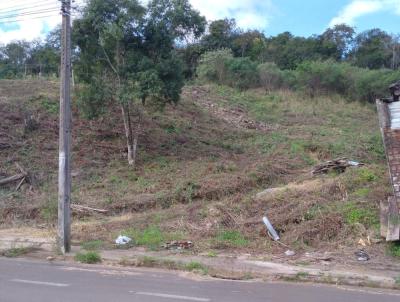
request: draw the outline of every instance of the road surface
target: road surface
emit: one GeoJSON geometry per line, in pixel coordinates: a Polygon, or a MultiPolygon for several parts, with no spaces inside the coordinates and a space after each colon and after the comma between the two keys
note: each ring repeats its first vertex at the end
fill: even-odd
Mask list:
{"type": "Polygon", "coordinates": [[[154,270],[117,268],[104,266],[87,266],[64,263],[51,263],[20,259],[12,259],[0,258],[0,302],[109,302],[113,301],[118,302],[189,302],[193,301],[206,302],[300,302],[389,302],[400,301],[400,292],[361,289],[357,288],[341,288],[330,286],[291,283],[222,281],[218,280],[203,280],[199,278],[187,278],[173,272],[165,272],[154,270]]]}

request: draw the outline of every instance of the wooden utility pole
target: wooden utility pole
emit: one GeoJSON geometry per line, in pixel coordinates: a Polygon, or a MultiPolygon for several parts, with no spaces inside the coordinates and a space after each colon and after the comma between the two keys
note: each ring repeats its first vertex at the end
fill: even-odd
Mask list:
{"type": "Polygon", "coordinates": [[[71,175],[71,107],[71,94],[70,90],[71,80],[71,20],[70,16],[71,6],[71,0],[61,0],[62,6],[62,25],[61,48],[61,73],[60,96],[60,113],[59,136],[59,165],[58,188],[58,236],[57,241],[60,252],[64,254],[70,251],[71,244],[70,237],[71,229],[70,224],[71,220],[70,215],[71,175]]]}

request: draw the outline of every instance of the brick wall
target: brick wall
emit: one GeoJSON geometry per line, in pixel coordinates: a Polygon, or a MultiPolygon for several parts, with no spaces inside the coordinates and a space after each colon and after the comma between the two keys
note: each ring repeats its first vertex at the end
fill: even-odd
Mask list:
{"type": "Polygon", "coordinates": [[[388,165],[390,172],[391,182],[393,186],[393,191],[396,198],[400,199],[400,130],[393,130],[389,128],[385,128],[383,131],[384,141],[387,157],[388,165]]]}

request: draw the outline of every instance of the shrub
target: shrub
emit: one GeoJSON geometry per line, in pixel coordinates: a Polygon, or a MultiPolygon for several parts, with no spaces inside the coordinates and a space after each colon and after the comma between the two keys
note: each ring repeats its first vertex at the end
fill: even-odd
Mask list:
{"type": "Polygon", "coordinates": [[[264,63],[259,65],[257,69],[258,69],[259,83],[268,93],[272,90],[281,88],[283,81],[284,72],[281,70],[279,68],[275,63],[264,63]]]}
{"type": "Polygon", "coordinates": [[[337,63],[333,61],[311,61],[307,62],[304,62],[299,65],[296,70],[296,87],[306,91],[313,96],[318,94],[331,92],[346,95],[350,86],[349,81],[349,77],[351,66],[345,63],[337,63]]]}
{"type": "Polygon", "coordinates": [[[258,86],[257,64],[248,58],[233,58],[226,61],[226,78],[224,82],[230,86],[242,90],[258,86]]]}
{"type": "Polygon", "coordinates": [[[185,269],[189,271],[198,271],[205,275],[208,273],[208,268],[200,262],[192,261],[185,265],[185,269]]]}
{"type": "Polygon", "coordinates": [[[242,90],[257,86],[258,81],[257,68],[257,64],[248,58],[234,58],[231,51],[227,49],[221,49],[219,50],[207,52],[201,56],[199,65],[197,72],[199,80],[205,82],[210,82],[228,85],[242,90]]]}
{"type": "Polygon", "coordinates": [[[395,257],[399,257],[400,259],[400,243],[396,242],[392,242],[394,243],[390,243],[388,247],[389,254],[395,257]]]}
{"type": "Polygon", "coordinates": [[[206,52],[201,56],[199,65],[197,69],[197,73],[198,77],[201,81],[208,82],[216,82],[222,84],[226,78],[226,71],[227,73],[226,62],[229,60],[233,59],[233,55],[231,50],[227,49],[218,49],[220,50],[206,52]]]}
{"type": "Polygon", "coordinates": [[[88,251],[90,252],[82,253],[77,253],[75,256],[75,260],[79,262],[89,264],[93,264],[101,262],[101,257],[98,253],[93,251],[88,251]]]}

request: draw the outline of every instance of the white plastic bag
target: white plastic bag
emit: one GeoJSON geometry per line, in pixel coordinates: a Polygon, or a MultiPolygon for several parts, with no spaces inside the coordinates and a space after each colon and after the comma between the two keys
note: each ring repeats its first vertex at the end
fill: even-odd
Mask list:
{"type": "Polygon", "coordinates": [[[123,245],[128,244],[131,240],[132,242],[132,239],[126,236],[119,235],[117,239],[115,241],[116,244],[119,245],[123,245]]]}

